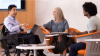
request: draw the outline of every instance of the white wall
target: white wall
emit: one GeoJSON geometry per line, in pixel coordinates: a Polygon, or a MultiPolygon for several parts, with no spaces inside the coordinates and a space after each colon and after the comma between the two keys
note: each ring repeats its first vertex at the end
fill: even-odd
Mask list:
{"type": "Polygon", "coordinates": [[[41,25],[42,25],[53,19],[53,9],[56,7],[60,7],[63,11],[65,17],[68,21],[69,25],[69,27],[71,27],[81,30],[79,31],[83,31],[87,30],[87,24],[88,18],[83,15],[83,11],[82,6],[84,3],[89,1],[90,3],[90,1],[96,4],[98,9],[98,13],[97,16],[100,17],[100,0],[34,0],[36,1],[35,4],[35,8],[36,6],[35,11],[35,16],[36,22],[35,20],[36,24],[41,25]]]}

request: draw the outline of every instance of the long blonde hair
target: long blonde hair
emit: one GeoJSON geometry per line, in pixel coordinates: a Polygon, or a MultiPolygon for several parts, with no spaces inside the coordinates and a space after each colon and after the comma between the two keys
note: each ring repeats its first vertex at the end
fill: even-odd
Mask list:
{"type": "Polygon", "coordinates": [[[66,18],[64,17],[62,9],[59,7],[54,8],[56,9],[56,15],[57,13],[55,20],[59,20],[57,21],[63,20],[66,18]]]}

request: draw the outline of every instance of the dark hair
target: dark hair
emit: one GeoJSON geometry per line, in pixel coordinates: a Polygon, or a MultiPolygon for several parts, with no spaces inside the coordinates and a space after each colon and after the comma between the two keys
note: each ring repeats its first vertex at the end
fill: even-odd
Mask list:
{"type": "Polygon", "coordinates": [[[17,7],[16,8],[18,7],[15,5],[9,5],[8,7],[8,11],[11,11],[13,7],[17,7]]]}
{"type": "Polygon", "coordinates": [[[95,4],[91,2],[85,2],[83,5],[83,10],[89,13],[90,16],[95,16],[97,13],[97,8],[95,4]]]}

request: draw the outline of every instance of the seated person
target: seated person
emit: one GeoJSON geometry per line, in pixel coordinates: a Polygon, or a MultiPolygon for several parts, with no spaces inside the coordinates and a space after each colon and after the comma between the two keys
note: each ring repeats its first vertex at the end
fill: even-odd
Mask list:
{"type": "MultiPolygon", "coordinates": [[[[87,25],[87,27],[88,31],[82,32],[73,32],[69,33],[71,34],[74,35],[72,34],[77,35],[85,34],[92,33],[98,31],[100,31],[100,18],[99,18],[96,16],[97,12],[97,8],[95,4],[91,2],[85,2],[85,4],[83,4],[83,10],[84,16],[87,16],[88,20],[89,18],[87,25]]],[[[79,53],[76,52],[81,49],[85,49],[86,48],[86,44],[84,43],[80,43],[82,42],[78,43],[77,43],[70,46],[70,49],[69,56],[75,56],[79,53]]]]}
{"type": "MultiPolygon", "coordinates": [[[[58,7],[54,9],[54,11],[53,11],[53,15],[55,19],[50,21],[50,22],[47,23],[48,23],[43,25],[43,26],[40,27],[42,28],[43,30],[45,30],[47,33],[51,33],[47,29],[51,29],[51,32],[67,32],[68,34],[69,26],[67,20],[65,19],[62,11],[61,8],[58,7]],[[46,29],[46,28],[48,28],[46,29]]],[[[67,49],[70,47],[70,45],[74,44],[74,42],[72,38],[68,38],[66,35],[61,35],[58,37],[55,36],[53,42],[52,42],[52,45],[54,45],[55,47],[54,49],[52,49],[55,54],[61,53],[63,52],[63,56],[66,56],[67,49]]]]}
{"type": "MultiPolygon", "coordinates": [[[[9,5],[9,7],[8,7],[8,13],[9,15],[4,19],[4,24],[6,27],[11,33],[8,34],[16,34],[16,32],[19,33],[18,35],[18,37],[23,37],[25,42],[27,42],[27,45],[29,43],[29,44],[38,44],[41,43],[39,37],[37,35],[34,35],[34,34],[20,34],[22,29],[24,31],[24,33],[26,33],[27,31],[26,31],[26,28],[29,25],[24,23],[24,24],[21,24],[17,21],[16,16],[17,15],[17,10],[15,5],[9,5]],[[17,31],[15,32],[15,31],[17,31]]],[[[45,55],[43,54],[43,50],[39,50],[38,53],[42,55],[45,55]]],[[[18,39],[18,42],[22,42],[23,40],[22,39],[18,39]]],[[[27,56],[28,54],[26,56],[27,56]]]]}

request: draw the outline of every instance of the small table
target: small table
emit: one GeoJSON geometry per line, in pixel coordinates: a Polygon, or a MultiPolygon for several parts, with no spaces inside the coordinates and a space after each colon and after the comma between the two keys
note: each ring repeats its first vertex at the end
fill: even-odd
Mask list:
{"type": "Polygon", "coordinates": [[[68,34],[70,33],[64,32],[52,32],[49,34],[68,34]]]}
{"type": "Polygon", "coordinates": [[[48,33],[51,35],[45,35],[45,37],[49,37],[58,36],[61,34],[70,34],[66,32],[50,32],[52,33],[48,33]]]}
{"type": "Polygon", "coordinates": [[[89,42],[93,42],[100,43],[100,39],[86,39],[83,41],[89,42]]]}
{"type": "Polygon", "coordinates": [[[100,39],[87,39],[83,40],[86,41],[95,42],[93,41],[98,42],[100,41],[100,39]]]}
{"type": "Polygon", "coordinates": [[[83,41],[94,42],[100,42],[100,39],[86,39],[83,41]]]}
{"type": "Polygon", "coordinates": [[[40,49],[52,49],[56,47],[54,46],[50,46],[52,45],[48,46],[16,46],[17,49],[34,49],[34,56],[37,56],[37,50],[40,49]]]}
{"type": "Polygon", "coordinates": [[[67,37],[74,37],[78,35],[76,35],[67,35],[67,37]]]}

